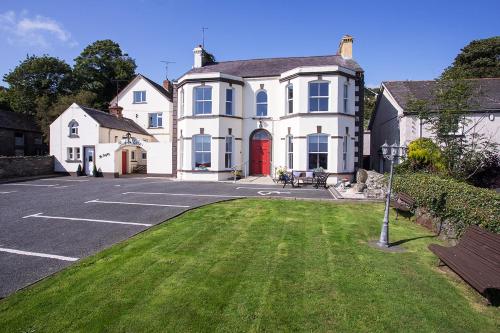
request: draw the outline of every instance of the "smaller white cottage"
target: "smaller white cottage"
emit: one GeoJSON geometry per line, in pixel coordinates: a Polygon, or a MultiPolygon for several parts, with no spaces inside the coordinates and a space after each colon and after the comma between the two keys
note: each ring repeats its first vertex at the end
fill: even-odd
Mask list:
{"type": "Polygon", "coordinates": [[[110,103],[109,112],[97,110],[74,103],[55,120],[50,126],[50,154],[55,157],[55,171],[64,173],[75,174],[80,164],[85,175],[92,175],[94,167],[105,176],[119,177],[121,175],[132,173],[145,173],[156,176],[172,176],[172,132],[173,128],[172,115],[172,94],[170,81],[166,80],[162,86],[139,74],[110,103]]]}

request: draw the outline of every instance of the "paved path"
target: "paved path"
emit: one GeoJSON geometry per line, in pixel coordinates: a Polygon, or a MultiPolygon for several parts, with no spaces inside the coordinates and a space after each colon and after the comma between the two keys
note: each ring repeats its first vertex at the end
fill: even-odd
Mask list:
{"type": "Polygon", "coordinates": [[[330,192],[324,189],[304,188],[292,189],[274,185],[258,185],[204,182],[182,182],[165,179],[145,178],[132,178],[112,179],[77,177],[59,177],[16,183],[0,184],[0,297],[4,297],[21,288],[62,269],[80,259],[93,254],[148,228],[192,208],[223,200],[246,197],[275,197],[296,199],[335,200],[330,192]]]}

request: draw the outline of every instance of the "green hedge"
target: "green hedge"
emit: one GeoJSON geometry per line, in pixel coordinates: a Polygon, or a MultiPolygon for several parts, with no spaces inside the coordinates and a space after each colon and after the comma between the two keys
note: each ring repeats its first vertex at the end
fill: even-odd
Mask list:
{"type": "Polygon", "coordinates": [[[427,208],[434,214],[442,219],[446,219],[455,226],[455,229],[460,236],[468,225],[478,225],[493,232],[500,234],[500,195],[491,190],[479,188],[455,180],[424,173],[404,173],[395,176],[393,188],[395,192],[405,192],[414,198],[418,206],[427,208]]]}

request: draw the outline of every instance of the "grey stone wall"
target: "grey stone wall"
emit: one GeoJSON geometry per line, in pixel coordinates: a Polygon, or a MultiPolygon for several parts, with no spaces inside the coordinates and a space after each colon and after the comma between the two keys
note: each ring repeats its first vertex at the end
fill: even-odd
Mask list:
{"type": "Polygon", "coordinates": [[[41,175],[51,174],[54,173],[54,156],[26,156],[24,157],[0,157],[0,179],[41,175]]]}

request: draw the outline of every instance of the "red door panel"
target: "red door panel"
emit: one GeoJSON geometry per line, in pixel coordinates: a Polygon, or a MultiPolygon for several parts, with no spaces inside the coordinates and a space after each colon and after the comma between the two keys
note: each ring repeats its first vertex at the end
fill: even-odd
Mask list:
{"type": "Polygon", "coordinates": [[[260,175],[270,175],[270,140],[252,140],[251,145],[251,174],[260,175]]]}
{"type": "Polygon", "coordinates": [[[122,174],[126,174],[127,172],[127,153],[126,151],[122,151],[122,174]]]}

